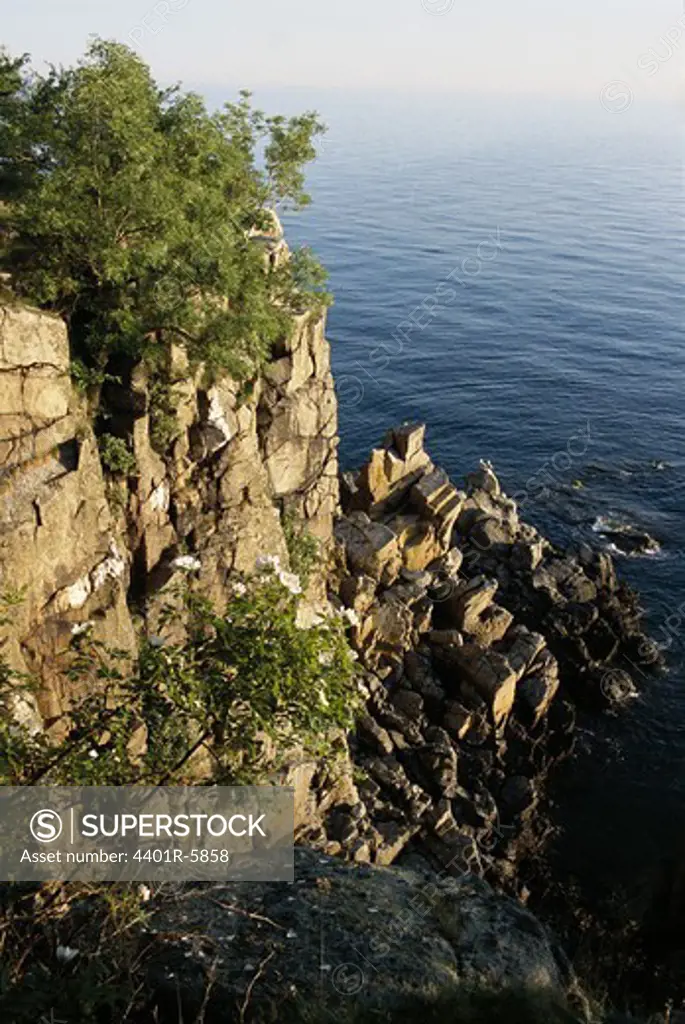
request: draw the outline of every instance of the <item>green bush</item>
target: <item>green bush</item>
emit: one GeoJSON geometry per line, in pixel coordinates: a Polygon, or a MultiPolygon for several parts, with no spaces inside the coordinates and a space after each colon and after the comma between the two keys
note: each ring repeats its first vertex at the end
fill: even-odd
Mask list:
{"type": "MultiPolygon", "coordinates": [[[[216,615],[206,600],[186,594],[188,636],[184,643],[162,644],[155,639],[144,647],[136,665],[131,667],[125,653],[111,650],[94,641],[87,630],[74,638],[64,664],[74,683],[86,684],[90,695],[76,703],[70,713],[66,738],[57,742],[43,734],[31,735],[11,722],[10,714],[0,717],[0,784],[106,785],[179,783],[193,776],[189,766],[194,752],[204,745],[212,752],[214,782],[230,783],[253,782],[278,766],[263,753],[270,740],[282,751],[297,744],[320,755],[325,750],[326,738],[352,726],[357,700],[354,657],[347,643],[342,619],[331,618],[304,628],[299,617],[300,579],[282,570],[275,559],[265,559],[263,567],[252,577],[234,584],[234,595],[224,616],[216,615]],[[129,740],[143,730],[146,737],[145,751],[137,755],[129,740]]],[[[0,677],[0,700],[7,704],[19,681],[6,670],[0,677]]]]}
{"type": "Polygon", "coordinates": [[[321,552],[320,545],[315,537],[309,532],[304,524],[293,513],[285,513],[282,519],[282,524],[290,561],[293,570],[302,580],[304,587],[308,585],[314,570],[321,560],[321,552]]]}
{"type": "Polygon", "coordinates": [[[104,468],[114,475],[130,476],[135,474],[137,467],[135,456],[126,440],[106,433],[100,436],[98,442],[101,461],[104,468]]]}

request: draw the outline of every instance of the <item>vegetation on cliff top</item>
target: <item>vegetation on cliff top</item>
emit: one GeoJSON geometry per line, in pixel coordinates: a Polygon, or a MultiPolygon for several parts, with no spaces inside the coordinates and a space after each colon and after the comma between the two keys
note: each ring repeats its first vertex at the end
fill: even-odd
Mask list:
{"type": "Polygon", "coordinates": [[[265,267],[264,252],[250,235],[273,226],[268,209],[306,206],[303,166],[315,157],[315,140],[325,129],[314,112],[294,117],[268,116],[252,107],[248,92],[216,112],[209,112],[199,95],[157,85],[141,58],[123,44],[95,40],[77,67],[52,69],[44,76],[30,70],[27,55],[14,59],[0,49],[0,269],[10,272],[16,294],[64,316],[69,326],[73,356],[97,373],[115,353],[155,361],[166,336],[182,341],[191,359],[213,370],[242,374],[268,354],[271,344],[288,333],[293,312],[325,302],[322,269],[305,250],[275,267],[265,267]]]}

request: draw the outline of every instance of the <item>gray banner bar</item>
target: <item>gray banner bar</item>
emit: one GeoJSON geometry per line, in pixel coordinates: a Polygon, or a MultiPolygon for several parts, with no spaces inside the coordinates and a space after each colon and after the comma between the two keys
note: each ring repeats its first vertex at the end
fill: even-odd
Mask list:
{"type": "Polygon", "coordinates": [[[292,788],[273,787],[0,787],[0,881],[82,880],[87,881],[294,881],[294,797],[292,788]]]}

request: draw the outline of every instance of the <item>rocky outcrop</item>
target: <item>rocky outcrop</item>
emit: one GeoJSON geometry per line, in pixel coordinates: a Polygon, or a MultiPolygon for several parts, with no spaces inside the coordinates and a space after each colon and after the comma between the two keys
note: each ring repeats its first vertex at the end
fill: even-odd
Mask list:
{"type": "Polygon", "coordinates": [[[169,602],[176,583],[191,575],[195,585],[220,608],[226,603],[230,573],[251,571],[260,555],[278,555],[284,567],[289,563],[282,516],[290,512],[321,544],[321,570],[310,592],[312,602],[325,600],[323,577],[338,499],[337,412],[323,317],[302,314],[264,372],[246,385],[227,378],[210,384],[201,367],[191,371],[181,350],[169,343],[163,376],[163,438],[159,436],[160,379],[148,376],[141,366],[117,365],[102,389],[108,419],[98,424],[98,431],[116,439],[130,451],[130,466],[112,476],[103,465],[86,404],[70,381],[67,329],[60,320],[31,308],[7,306],[0,309],[0,597],[12,612],[2,616],[3,655],[13,670],[29,674],[40,682],[37,703],[18,702],[17,713],[38,728],[60,717],[75,694],[60,657],[75,632],[89,627],[95,640],[133,653],[141,630],[154,634],[163,629],[158,611],[169,602]],[[140,616],[134,631],[132,609],[140,616]]]}
{"type": "Polygon", "coordinates": [[[67,334],[64,324],[56,318],[25,308],[0,309],[0,594],[4,613],[0,629],[3,656],[13,669],[39,679],[42,685],[35,699],[17,695],[16,712],[22,720],[37,729],[59,717],[70,697],[69,682],[60,670],[59,653],[67,645],[72,634],[86,622],[92,624],[95,638],[132,652],[136,642],[127,600],[129,561],[125,540],[109,507],[97,445],[84,408],[70,382],[67,334]]]}
{"type": "MultiPolygon", "coordinates": [[[[457,1019],[456,1008],[468,1006],[474,989],[492,997],[524,988],[549,1009],[529,1019],[552,1020],[550,1005],[559,1005],[576,986],[565,957],[537,920],[518,904],[494,893],[486,884],[470,875],[454,879],[443,874],[352,867],[303,849],[296,852],[296,885],[229,885],[184,892],[180,901],[153,901],[146,939],[150,1001],[163,1021],[196,1021],[202,1009],[205,1024],[231,1020],[268,1022],[286,1020],[402,1020],[409,1005],[429,1008],[437,997],[444,997],[444,1019],[457,1019]]],[[[491,1019],[470,1014],[467,1019],[491,1019]]],[[[571,1013],[564,1020],[581,1020],[571,1013]]]]}
{"type": "Polygon", "coordinates": [[[535,816],[550,766],[573,749],[574,702],[589,698],[607,703],[622,701],[635,689],[627,669],[631,654],[657,651],[642,631],[634,595],[617,581],[610,556],[585,549],[575,553],[559,551],[520,518],[515,503],[504,495],[492,465],[485,463],[467,478],[465,490],[458,490],[423,450],[424,427],[407,425],[391,432],[359,472],[343,477],[343,514],[335,525],[339,551],[338,598],[356,618],[350,637],[364,667],[367,704],[353,747],[354,760],[368,778],[357,787],[364,807],[354,809],[352,857],[386,863],[413,847],[454,871],[494,872],[500,879],[512,878],[517,842],[529,847],[542,823],[535,816]]]}

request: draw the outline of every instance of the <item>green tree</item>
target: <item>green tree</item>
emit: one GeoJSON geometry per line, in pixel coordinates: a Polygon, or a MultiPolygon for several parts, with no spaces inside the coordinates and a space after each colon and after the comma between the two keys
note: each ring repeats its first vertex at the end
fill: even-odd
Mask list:
{"type": "Polygon", "coordinates": [[[192,360],[203,361],[211,369],[247,374],[289,329],[292,312],[322,303],[320,274],[302,274],[300,258],[270,270],[250,232],[264,227],[268,207],[302,207],[310,200],[304,190],[303,165],[315,156],[314,140],[324,129],[314,113],[293,118],[269,117],[252,108],[248,92],[216,113],[208,112],[200,97],[175,87],[161,90],[140,58],[123,44],[96,40],[76,68],[52,69],[46,76],[29,75],[25,57],[13,60],[4,54],[0,60],[0,199],[8,210],[8,228],[0,257],[19,295],[63,315],[69,325],[73,355],[101,369],[115,353],[154,361],[169,335],[183,341],[192,360]]]}

